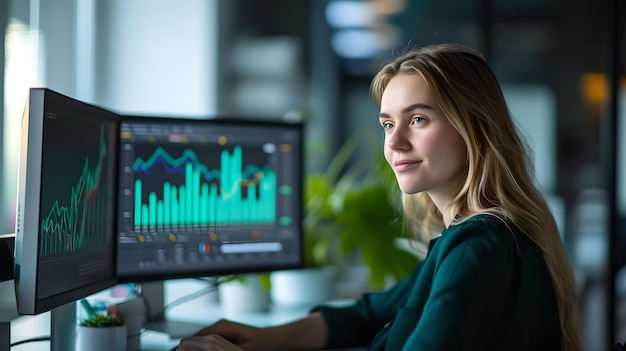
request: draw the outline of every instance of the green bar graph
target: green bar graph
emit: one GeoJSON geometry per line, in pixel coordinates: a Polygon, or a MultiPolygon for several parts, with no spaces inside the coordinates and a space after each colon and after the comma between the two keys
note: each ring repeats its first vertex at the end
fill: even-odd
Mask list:
{"type": "Polygon", "coordinates": [[[176,159],[160,147],[145,161],[139,158],[134,162],[134,169],[137,175],[134,190],[134,215],[133,222],[135,226],[150,230],[165,227],[190,227],[220,225],[266,224],[276,222],[276,200],[277,188],[275,172],[267,166],[263,167],[256,165],[243,165],[243,149],[239,146],[235,146],[232,151],[226,150],[219,152],[219,169],[210,169],[204,164],[199,162],[197,154],[191,149],[187,149],[176,159]],[[154,170],[158,163],[170,170],[167,177],[151,178],[152,174],[145,170],[154,170]]]}

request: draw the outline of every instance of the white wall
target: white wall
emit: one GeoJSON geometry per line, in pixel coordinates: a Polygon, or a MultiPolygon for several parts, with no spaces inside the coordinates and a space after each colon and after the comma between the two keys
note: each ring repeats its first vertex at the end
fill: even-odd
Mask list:
{"type": "MultiPolygon", "coordinates": [[[[96,12],[95,40],[97,47],[90,47],[89,37],[79,44],[94,53],[92,58],[94,70],[85,76],[93,81],[93,102],[126,114],[145,114],[165,116],[206,116],[216,114],[217,68],[218,0],[106,0],[101,0],[92,7],[96,12]]],[[[76,0],[80,2],[97,0],[76,0]]]]}
{"type": "MultiPolygon", "coordinates": [[[[17,149],[20,122],[28,89],[33,86],[46,87],[86,102],[100,105],[125,114],[142,114],[197,117],[215,115],[217,111],[218,0],[53,0],[9,0],[9,16],[11,24],[8,28],[6,43],[5,100],[3,141],[5,150],[17,149]]],[[[14,225],[14,211],[17,165],[17,154],[5,151],[2,161],[2,175],[0,182],[5,198],[0,199],[0,210],[5,214],[0,220],[0,232],[9,232],[14,225]]]]}
{"type": "Polygon", "coordinates": [[[534,153],[534,164],[537,181],[543,190],[547,192],[554,192],[556,180],[556,103],[553,92],[545,85],[517,85],[503,84],[502,89],[514,121],[534,153]]]}

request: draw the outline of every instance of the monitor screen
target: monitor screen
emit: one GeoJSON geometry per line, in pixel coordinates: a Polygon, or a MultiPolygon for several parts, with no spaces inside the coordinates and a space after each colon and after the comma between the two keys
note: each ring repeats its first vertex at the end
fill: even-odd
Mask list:
{"type": "Polygon", "coordinates": [[[118,126],[119,116],[107,111],[44,88],[31,88],[22,119],[20,140],[15,250],[15,278],[18,313],[23,314],[40,314],[112,286],[116,283],[115,270],[115,255],[116,243],[115,226],[118,126]]]}
{"type": "Polygon", "coordinates": [[[124,117],[120,125],[120,154],[118,208],[118,280],[130,282],[153,281],[177,278],[211,276],[240,273],[258,272],[302,267],[302,124],[233,119],[196,119],[141,117],[124,117]]]}

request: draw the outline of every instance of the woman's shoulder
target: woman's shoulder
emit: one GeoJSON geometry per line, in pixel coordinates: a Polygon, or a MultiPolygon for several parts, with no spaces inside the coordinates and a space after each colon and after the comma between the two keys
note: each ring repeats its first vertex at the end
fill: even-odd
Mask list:
{"type": "Polygon", "coordinates": [[[465,250],[469,249],[478,254],[491,255],[496,254],[500,254],[512,257],[516,255],[520,248],[520,241],[525,241],[524,235],[511,223],[505,219],[489,214],[478,214],[451,225],[444,231],[439,239],[438,251],[450,251],[457,248],[465,250]]]}
{"type": "Polygon", "coordinates": [[[516,233],[520,231],[508,220],[497,215],[485,213],[486,214],[478,214],[461,220],[451,225],[445,230],[443,234],[448,236],[453,235],[466,234],[464,235],[475,234],[480,234],[480,236],[491,234],[498,235],[504,233],[516,233]]]}

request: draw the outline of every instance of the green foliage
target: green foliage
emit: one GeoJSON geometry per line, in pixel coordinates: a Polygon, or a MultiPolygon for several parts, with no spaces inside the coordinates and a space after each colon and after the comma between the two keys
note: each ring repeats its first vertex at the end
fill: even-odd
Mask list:
{"type": "Polygon", "coordinates": [[[341,252],[347,254],[355,250],[359,250],[362,263],[370,268],[370,284],[374,287],[379,288],[383,287],[387,275],[391,274],[397,281],[409,275],[417,261],[416,257],[405,251],[398,248],[394,243],[394,239],[403,236],[404,226],[400,218],[401,214],[389,201],[387,192],[380,185],[370,185],[346,194],[343,210],[338,216],[338,222],[344,225],[344,230],[340,238],[341,252]]]}
{"type": "Polygon", "coordinates": [[[123,325],[123,322],[116,318],[111,315],[103,313],[94,313],[88,318],[80,322],[80,326],[91,327],[110,327],[119,326],[123,325]]]}
{"type": "Polygon", "coordinates": [[[244,275],[240,275],[227,277],[227,279],[223,282],[233,281],[231,280],[236,280],[241,283],[244,284],[250,283],[246,278],[246,276],[248,276],[252,274],[258,276],[260,285],[264,291],[269,292],[271,289],[270,273],[268,272],[263,272],[259,273],[252,273],[244,275]]]}
{"type": "Polygon", "coordinates": [[[386,277],[390,275],[399,280],[407,276],[419,260],[394,244],[396,238],[407,237],[401,208],[399,204],[399,193],[393,172],[386,163],[379,143],[374,135],[362,130],[351,137],[332,160],[326,172],[307,176],[305,186],[305,266],[312,267],[330,265],[341,265],[342,258],[353,252],[358,252],[362,263],[370,268],[370,285],[374,288],[382,288],[386,277]],[[370,148],[369,152],[372,160],[377,160],[372,164],[358,164],[348,167],[349,160],[359,146],[364,144],[370,148]],[[335,247],[339,248],[338,256],[333,252],[335,247]]]}
{"type": "Polygon", "coordinates": [[[307,267],[321,267],[327,265],[332,264],[334,260],[329,250],[336,238],[341,235],[343,228],[336,223],[335,215],[335,211],[331,205],[332,199],[337,194],[333,194],[334,188],[323,175],[312,175],[307,178],[305,186],[305,209],[306,215],[304,221],[305,248],[304,251],[304,265],[307,267]]]}

